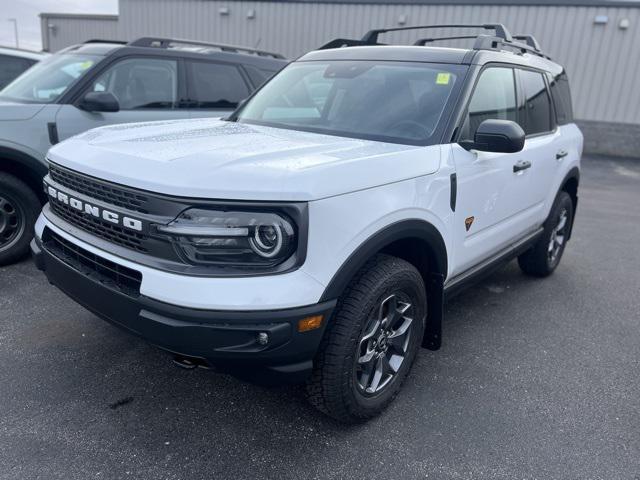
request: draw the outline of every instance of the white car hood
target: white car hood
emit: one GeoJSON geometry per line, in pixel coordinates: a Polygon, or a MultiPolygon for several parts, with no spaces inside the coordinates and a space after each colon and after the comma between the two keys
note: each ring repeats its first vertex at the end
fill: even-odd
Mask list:
{"type": "Polygon", "coordinates": [[[337,195],[432,173],[438,169],[440,160],[440,146],[418,147],[325,135],[222,121],[217,119],[197,119],[120,125],[98,128],[71,138],[49,150],[48,158],[57,164],[109,181],[153,192],[185,197],[218,199],[307,201],[337,195]]]}

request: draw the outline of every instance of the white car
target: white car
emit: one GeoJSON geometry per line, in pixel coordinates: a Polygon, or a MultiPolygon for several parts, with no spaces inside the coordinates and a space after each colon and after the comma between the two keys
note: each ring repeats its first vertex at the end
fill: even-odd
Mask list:
{"type": "Polygon", "coordinates": [[[0,90],[32,66],[49,56],[48,53],[17,49],[6,47],[0,47],[0,90]]]}
{"type": "Polygon", "coordinates": [[[378,415],[397,394],[421,345],[436,350],[441,344],[442,301],[486,272],[516,257],[525,273],[545,277],[556,269],[569,239],[575,212],[583,138],[573,121],[567,78],[562,67],[547,58],[530,36],[516,42],[502,25],[483,25],[496,35],[479,35],[472,49],[431,48],[423,45],[381,46],[376,38],[387,30],[372,31],[360,41],[338,40],[295,61],[268,82],[226,120],[206,119],[95,128],[49,150],[49,173],[44,180],[49,202],[38,219],[32,249],[37,263],[54,285],[96,314],[174,354],[182,366],[213,365],[248,379],[306,382],[311,403],[338,420],[355,423],[378,415]]]}

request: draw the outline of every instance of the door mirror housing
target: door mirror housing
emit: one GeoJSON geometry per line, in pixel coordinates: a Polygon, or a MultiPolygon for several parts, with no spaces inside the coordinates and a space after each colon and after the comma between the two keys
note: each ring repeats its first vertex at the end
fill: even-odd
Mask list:
{"type": "Polygon", "coordinates": [[[118,100],[111,92],[89,92],[83,97],[78,105],[79,108],[91,112],[118,112],[120,109],[118,100]]]}
{"type": "Polygon", "coordinates": [[[491,119],[483,121],[479,126],[475,134],[473,143],[469,141],[460,142],[460,145],[467,150],[475,149],[481,151],[501,153],[514,153],[523,150],[525,139],[525,133],[521,127],[515,122],[507,120],[491,119]]]}

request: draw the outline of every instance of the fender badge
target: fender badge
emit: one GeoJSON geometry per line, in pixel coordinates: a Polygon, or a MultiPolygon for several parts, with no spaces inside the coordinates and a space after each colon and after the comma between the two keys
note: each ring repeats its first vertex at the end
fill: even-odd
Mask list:
{"type": "Polygon", "coordinates": [[[465,225],[466,231],[469,231],[475,218],[474,216],[471,216],[465,219],[465,225]]]}

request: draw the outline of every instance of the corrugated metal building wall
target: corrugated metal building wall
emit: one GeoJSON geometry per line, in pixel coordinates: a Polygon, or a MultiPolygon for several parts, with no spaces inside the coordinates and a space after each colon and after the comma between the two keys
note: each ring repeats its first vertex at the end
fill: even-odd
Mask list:
{"type": "MultiPolygon", "coordinates": [[[[358,38],[369,29],[374,27],[442,23],[471,23],[502,22],[514,33],[532,33],[540,42],[543,49],[565,66],[570,76],[573,91],[576,117],[584,121],[582,125],[587,130],[603,122],[609,122],[607,135],[593,134],[599,144],[586,146],[593,151],[613,152],[618,144],[625,143],[626,152],[640,152],[640,91],[637,80],[640,76],[640,2],[607,2],[567,0],[564,5],[544,0],[526,5],[513,5],[504,0],[490,0],[485,4],[481,1],[454,0],[444,5],[432,0],[408,0],[404,3],[383,3],[379,0],[363,3],[359,0],[347,0],[343,2],[211,0],[120,0],[119,9],[118,34],[120,39],[128,40],[145,35],[158,35],[253,46],[282,53],[291,59],[336,37],[358,38]],[[622,21],[627,22],[628,28],[621,28],[622,21]]],[[[404,43],[415,41],[417,32],[402,33],[383,38],[404,43]]],[[[96,30],[82,38],[75,36],[73,42],[102,36],[96,30]]],[[[62,36],[67,27],[61,26],[57,35],[62,36]]]]}
{"type": "Polygon", "coordinates": [[[120,34],[118,27],[118,15],[82,15],[47,13],[40,14],[43,50],[54,52],[70,45],[94,38],[109,40],[117,40],[120,34]]]}

